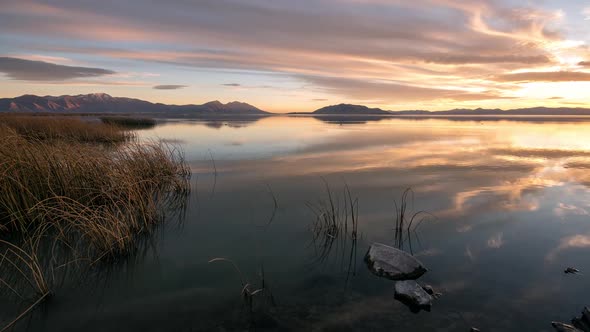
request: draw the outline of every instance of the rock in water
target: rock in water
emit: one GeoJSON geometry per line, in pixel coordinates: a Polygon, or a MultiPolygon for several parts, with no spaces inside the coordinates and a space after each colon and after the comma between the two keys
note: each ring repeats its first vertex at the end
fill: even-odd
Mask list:
{"type": "Polygon", "coordinates": [[[433,298],[414,280],[405,280],[403,281],[399,281],[395,283],[395,298],[399,300],[405,304],[409,306],[412,311],[419,311],[419,309],[423,309],[429,311],[431,307],[433,298]]]}
{"type": "Polygon", "coordinates": [[[582,312],[582,316],[578,318],[578,317],[573,318],[572,320],[572,324],[577,328],[583,331],[590,331],[590,309],[587,307],[585,307],[582,312]]]}
{"type": "Polygon", "coordinates": [[[422,288],[430,295],[434,295],[435,292],[434,291],[433,287],[429,285],[424,285],[422,288]]]}
{"type": "Polygon", "coordinates": [[[409,280],[416,279],[423,275],[427,270],[422,263],[408,253],[386,245],[378,243],[373,243],[369,249],[365,257],[365,261],[369,269],[378,276],[393,280],[409,280]]]}
{"type": "Polygon", "coordinates": [[[552,326],[554,327],[556,331],[561,332],[583,332],[583,331],[578,329],[575,327],[571,325],[559,322],[552,322],[552,326]]]}
{"type": "Polygon", "coordinates": [[[572,267],[567,267],[564,271],[565,274],[576,274],[580,272],[581,271],[576,268],[572,267]]]}

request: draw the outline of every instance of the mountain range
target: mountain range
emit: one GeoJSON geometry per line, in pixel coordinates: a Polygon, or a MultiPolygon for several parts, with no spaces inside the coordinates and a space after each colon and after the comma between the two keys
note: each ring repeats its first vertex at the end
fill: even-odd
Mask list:
{"type": "MultiPolygon", "coordinates": [[[[272,114],[249,104],[236,101],[224,104],[218,101],[213,101],[200,105],[170,105],[159,103],[153,103],[138,99],[119,97],[113,97],[103,92],[83,95],[46,96],[26,95],[13,98],[0,98],[0,113],[9,112],[74,113],[108,113],[133,114],[138,113],[165,116],[183,116],[248,115],[263,116],[272,114]]],[[[324,107],[312,112],[300,112],[291,114],[321,116],[341,115],[396,116],[493,116],[538,115],[542,116],[557,115],[567,115],[571,116],[590,115],[590,108],[575,108],[561,107],[557,108],[541,107],[522,108],[506,110],[498,109],[455,109],[443,111],[410,110],[400,111],[393,111],[359,105],[347,104],[339,104],[324,107]]]]}
{"type": "MultiPolygon", "coordinates": [[[[561,107],[557,108],[543,107],[522,108],[505,110],[499,109],[485,109],[481,108],[473,109],[456,109],[441,111],[413,110],[395,111],[383,110],[379,108],[369,108],[365,106],[348,104],[340,104],[321,108],[311,113],[313,115],[391,115],[442,116],[479,116],[534,115],[590,115],[590,108],[575,108],[561,107]]],[[[297,113],[301,115],[306,113],[297,113]]]]}
{"type": "Polygon", "coordinates": [[[214,115],[264,115],[270,114],[246,103],[234,102],[224,104],[218,101],[214,101],[199,105],[169,105],[158,103],[153,103],[137,99],[117,97],[113,97],[104,93],[95,93],[84,95],[44,96],[28,95],[12,98],[6,98],[0,99],[0,112],[31,112],[54,113],[154,113],[171,115],[175,114],[214,115]]]}

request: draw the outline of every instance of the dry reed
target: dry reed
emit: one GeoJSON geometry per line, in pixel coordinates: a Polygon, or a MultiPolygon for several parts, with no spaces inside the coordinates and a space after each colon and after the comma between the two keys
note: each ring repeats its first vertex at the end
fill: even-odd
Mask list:
{"type": "Polygon", "coordinates": [[[430,213],[422,210],[416,212],[412,211],[414,204],[414,193],[411,188],[407,188],[403,192],[399,203],[394,199],[395,215],[394,240],[394,246],[401,250],[405,249],[404,248],[407,241],[410,253],[413,254],[412,239],[412,233],[419,242],[419,239],[416,232],[421,223],[429,219],[435,219],[436,217],[430,213]],[[408,210],[408,205],[411,204],[410,210],[408,210]]]}
{"type": "Polygon", "coordinates": [[[23,138],[43,141],[50,140],[65,140],[71,142],[98,143],[117,143],[126,141],[134,136],[129,132],[120,130],[118,127],[108,124],[84,121],[79,118],[75,118],[58,116],[33,116],[11,115],[2,115],[0,118],[0,124],[12,129],[23,138]]]}
{"type": "Polygon", "coordinates": [[[100,117],[100,119],[103,123],[131,129],[146,129],[153,128],[157,124],[156,120],[149,118],[140,118],[125,116],[110,116],[106,117],[100,117]]]}
{"type": "Polygon", "coordinates": [[[173,146],[160,142],[139,142],[133,139],[133,135],[114,126],[97,122],[92,123],[70,118],[2,116],[0,120],[0,287],[24,300],[26,296],[22,283],[28,284],[38,297],[47,298],[51,291],[49,275],[53,273],[52,263],[56,263],[54,253],[68,251],[72,256],[92,263],[129,254],[137,249],[140,235],[152,232],[156,225],[172,214],[182,211],[190,190],[190,171],[181,152],[173,146]]]}
{"type": "Polygon", "coordinates": [[[349,187],[345,184],[342,196],[337,193],[332,191],[328,183],[324,180],[326,191],[327,199],[318,201],[317,203],[306,203],[315,216],[311,229],[313,235],[312,239],[312,243],[315,249],[315,259],[313,263],[325,264],[330,258],[331,254],[335,248],[336,254],[336,261],[340,261],[341,269],[346,271],[346,282],[348,283],[349,277],[356,275],[356,270],[357,242],[360,235],[358,231],[358,219],[359,203],[358,198],[353,198],[349,187]]]}

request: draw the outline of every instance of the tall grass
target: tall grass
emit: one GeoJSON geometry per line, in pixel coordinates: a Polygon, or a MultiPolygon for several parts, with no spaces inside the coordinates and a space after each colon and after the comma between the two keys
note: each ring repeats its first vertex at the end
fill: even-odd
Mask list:
{"type": "Polygon", "coordinates": [[[97,123],[93,123],[76,118],[57,116],[31,116],[9,115],[2,115],[0,118],[0,125],[8,127],[24,138],[42,141],[53,140],[65,140],[71,142],[98,143],[118,143],[126,141],[133,137],[131,133],[109,124],[97,123]]]}
{"type": "Polygon", "coordinates": [[[190,191],[190,170],[181,151],[172,146],[158,141],[140,142],[133,139],[133,135],[114,126],[101,123],[87,123],[77,119],[34,117],[0,117],[0,286],[23,300],[27,297],[22,286],[24,282],[41,298],[46,298],[51,292],[50,277],[54,269],[50,265],[59,261],[53,256],[57,253],[69,252],[68,259],[83,260],[93,264],[133,253],[137,249],[141,234],[148,234],[165,218],[183,211],[190,191]]]}
{"type": "Polygon", "coordinates": [[[109,116],[107,117],[100,117],[100,119],[103,123],[111,125],[115,125],[120,127],[132,129],[148,129],[154,127],[156,124],[156,120],[149,118],[140,118],[124,116],[109,116]]]}
{"type": "Polygon", "coordinates": [[[276,306],[275,300],[265,275],[264,269],[264,265],[260,265],[259,280],[258,286],[247,280],[238,266],[233,260],[225,258],[220,257],[214,258],[208,261],[208,263],[222,262],[229,263],[240,279],[241,289],[240,295],[244,304],[248,310],[248,312],[251,324],[255,324],[253,319],[256,307],[261,310],[266,310],[269,305],[276,306]]]}
{"type": "Polygon", "coordinates": [[[43,268],[39,253],[40,240],[42,239],[43,228],[38,233],[30,237],[26,237],[25,243],[21,246],[16,245],[10,242],[0,239],[0,245],[5,249],[3,253],[0,253],[0,270],[2,273],[0,276],[0,290],[4,287],[17,296],[21,300],[26,300],[26,294],[19,289],[27,287],[34,292],[36,296],[36,300],[23,311],[14,319],[0,330],[0,332],[8,331],[21,319],[52,295],[47,276],[47,271],[43,268]],[[24,285],[26,287],[18,287],[24,285]]]}
{"type": "Polygon", "coordinates": [[[59,229],[60,241],[88,243],[84,246],[89,253],[98,252],[101,256],[124,253],[132,247],[134,235],[148,230],[162,219],[163,208],[180,204],[188,193],[190,172],[181,153],[172,147],[160,142],[143,143],[129,142],[125,146],[114,149],[65,141],[48,142],[23,138],[11,128],[0,128],[0,228],[23,232],[48,223],[59,229]]]}
{"type": "Polygon", "coordinates": [[[320,200],[316,203],[312,203],[308,202],[307,205],[316,217],[312,225],[312,229],[316,237],[325,235],[327,238],[336,239],[342,234],[356,238],[358,226],[358,198],[353,198],[350,191],[349,186],[345,186],[342,198],[332,191],[328,183],[325,183],[327,199],[320,200]]]}
{"type": "Polygon", "coordinates": [[[336,254],[336,261],[340,261],[341,269],[346,270],[347,282],[351,275],[355,275],[356,267],[357,242],[359,237],[358,228],[358,198],[353,198],[349,186],[345,185],[342,195],[332,191],[328,183],[324,181],[326,188],[326,199],[320,200],[316,203],[306,203],[315,216],[311,229],[313,235],[312,242],[315,248],[316,258],[314,263],[326,264],[335,248],[336,254]]]}
{"type": "Polygon", "coordinates": [[[401,250],[405,248],[406,242],[410,251],[413,255],[412,236],[414,236],[419,242],[419,239],[416,232],[421,223],[429,219],[435,219],[435,216],[428,212],[423,210],[417,211],[413,211],[414,207],[414,191],[410,188],[406,188],[402,194],[399,203],[394,199],[395,215],[394,240],[394,246],[401,250]]]}

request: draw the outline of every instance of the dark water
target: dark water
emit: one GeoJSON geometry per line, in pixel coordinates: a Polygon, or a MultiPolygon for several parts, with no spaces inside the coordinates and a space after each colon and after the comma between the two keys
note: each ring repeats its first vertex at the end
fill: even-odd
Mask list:
{"type": "MultiPolygon", "coordinates": [[[[308,118],[273,117],[255,121],[169,122],[139,133],[142,138],[162,138],[182,146],[193,169],[193,193],[186,219],[182,225],[171,223],[162,228],[144,255],[109,271],[84,278],[80,283],[62,285],[50,303],[19,323],[18,330],[43,331],[139,331],[319,330],[332,331],[468,331],[473,325],[484,331],[551,331],[551,320],[568,321],[590,302],[590,274],[570,275],[563,274],[564,267],[573,266],[590,273],[590,189],[590,123],[563,121],[454,121],[438,119],[413,120],[391,119],[363,123],[331,122],[308,118]],[[371,242],[393,243],[394,203],[408,186],[414,190],[414,209],[430,211],[437,219],[423,222],[411,249],[430,270],[420,280],[443,293],[429,312],[413,313],[394,298],[393,283],[373,276],[361,260],[371,242]],[[340,242],[320,261],[310,228],[315,216],[307,205],[326,198],[325,181],[339,197],[346,183],[359,203],[359,231],[362,235],[350,262],[350,243],[340,242]],[[228,262],[207,263],[216,256],[234,260],[252,291],[260,287],[262,267],[267,291],[254,296],[252,313],[242,300],[240,277],[228,262]],[[279,206],[274,212],[273,194],[279,206]]],[[[12,312],[1,317],[0,322],[11,320],[12,312]]]]}

